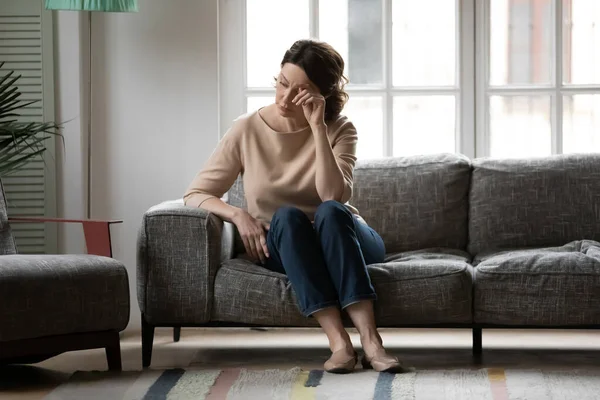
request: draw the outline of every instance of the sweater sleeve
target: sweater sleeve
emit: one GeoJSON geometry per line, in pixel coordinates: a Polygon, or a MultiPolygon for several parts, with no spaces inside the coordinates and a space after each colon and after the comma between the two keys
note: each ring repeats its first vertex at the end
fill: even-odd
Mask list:
{"type": "Polygon", "coordinates": [[[357,134],[356,129],[350,121],[346,120],[340,127],[332,145],[332,149],[339,167],[344,177],[345,184],[344,187],[344,192],[341,199],[341,203],[345,203],[352,197],[353,179],[353,172],[357,158],[356,157],[356,149],[358,137],[357,134]]]}
{"type": "Polygon", "coordinates": [[[203,202],[211,198],[221,198],[231,187],[243,169],[242,163],[241,146],[241,137],[242,131],[238,126],[234,125],[223,137],[201,170],[198,172],[185,193],[183,198],[185,204],[196,207],[200,207],[203,202]]]}

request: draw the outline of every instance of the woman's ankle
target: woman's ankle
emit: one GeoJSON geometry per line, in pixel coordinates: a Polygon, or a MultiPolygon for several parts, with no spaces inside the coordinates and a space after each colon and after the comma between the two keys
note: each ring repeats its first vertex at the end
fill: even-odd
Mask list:
{"type": "Polygon", "coordinates": [[[353,345],[349,336],[345,337],[340,337],[329,341],[329,346],[332,352],[341,351],[341,350],[345,350],[349,352],[353,352],[354,350],[353,345]]]}
{"type": "Polygon", "coordinates": [[[375,332],[371,332],[361,336],[361,344],[364,351],[368,358],[372,357],[379,349],[384,349],[381,337],[375,330],[375,332]]]}
{"type": "Polygon", "coordinates": [[[361,342],[376,343],[380,344],[378,345],[383,345],[383,341],[380,335],[377,330],[378,329],[371,329],[366,331],[360,332],[360,338],[361,342]]]}

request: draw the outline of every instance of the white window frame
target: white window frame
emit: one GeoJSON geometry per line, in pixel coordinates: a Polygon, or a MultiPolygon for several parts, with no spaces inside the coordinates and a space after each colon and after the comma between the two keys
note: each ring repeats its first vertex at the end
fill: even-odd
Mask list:
{"type": "MultiPolygon", "coordinates": [[[[456,145],[455,151],[471,157],[475,155],[474,124],[473,110],[475,98],[473,76],[475,72],[474,67],[474,47],[467,38],[472,38],[475,30],[474,21],[474,8],[472,0],[455,0],[458,6],[456,26],[459,43],[456,60],[456,84],[451,86],[429,87],[394,87],[392,83],[392,46],[391,42],[392,28],[392,0],[382,0],[383,34],[383,84],[379,87],[363,87],[348,85],[346,90],[350,96],[380,96],[383,101],[383,144],[382,155],[391,157],[393,149],[393,96],[412,95],[454,95],[456,100],[456,145]]],[[[219,0],[219,86],[220,90],[219,101],[219,131],[222,136],[229,127],[233,119],[246,112],[246,97],[251,96],[265,96],[274,94],[274,88],[246,88],[246,0],[219,0]]],[[[318,12],[320,0],[308,0],[309,4],[309,31],[312,38],[318,37],[319,16],[318,12]]]]}
{"type": "Polygon", "coordinates": [[[555,62],[551,63],[550,84],[507,85],[497,86],[490,85],[490,0],[476,1],[475,9],[476,15],[476,69],[476,115],[476,156],[481,157],[488,157],[491,153],[491,138],[489,98],[494,95],[519,96],[519,95],[528,96],[543,95],[550,96],[551,108],[551,154],[563,154],[563,95],[586,94],[600,94],[600,85],[596,84],[577,85],[563,83],[563,26],[562,22],[563,4],[562,0],[553,0],[552,15],[553,24],[551,28],[552,38],[552,51],[551,58],[555,62]]]}
{"type": "MultiPolygon", "coordinates": [[[[347,86],[349,96],[383,96],[383,156],[391,156],[393,149],[393,96],[412,95],[443,95],[452,94],[456,96],[456,126],[455,151],[470,158],[490,156],[490,115],[489,100],[491,95],[550,95],[551,102],[552,140],[552,154],[562,154],[563,113],[562,96],[566,94],[600,94],[600,85],[565,85],[562,81],[563,66],[562,13],[562,0],[553,0],[553,60],[550,85],[519,85],[491,86],[489,82],[490,48],[490,0],[455,0],[458,8],[456,25],[458,39],[456,65],[457,85],[444,87],[393,87],[392,82],[392,20],[392,0],[382,0],[383,12],[383,61],[384,65],[383,84],[380,88],[347,86]]],[[[245,44],[246,20],[245,0],[219,0],[219,132],[222,136],[235,118],[246,112],[246,96],[273,95],[274,88],[246,88],[246,48],[245,44]]],[[[309,0],[310,32],[311,37],[318,37],[318,5],[320,0],[309,0]]]]}

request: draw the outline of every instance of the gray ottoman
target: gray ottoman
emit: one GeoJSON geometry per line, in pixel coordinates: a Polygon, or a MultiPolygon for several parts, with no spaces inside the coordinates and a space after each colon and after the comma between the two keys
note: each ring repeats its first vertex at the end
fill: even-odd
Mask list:
{"type": "Polygon", "coordinates": [[[129,320],[130,309],[128,275],[125,266],[112,258],[87,255],[1,255],[0,263],[0,363],[28,363],[37,362],[67,351],[94,348],[105,348],[109,369],[119,370],[121,366],[119,334],[126,326],[129,320]]]}

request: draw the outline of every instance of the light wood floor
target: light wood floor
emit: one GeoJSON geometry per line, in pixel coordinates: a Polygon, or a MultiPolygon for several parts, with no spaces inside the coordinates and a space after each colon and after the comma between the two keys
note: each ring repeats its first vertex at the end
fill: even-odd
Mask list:
{"type": "MultiPolygon", "coordinates": [[[[481,363],[477,364],[471,356],[471,331],[442,329],[430,330],[418,329],[387,330],[382,328],[381,333],[388,348],[408,364],[422,369],[443,368],[518,367],[600,368],[600,331],[544,330],[484,330],[483,342],[484,354],[481,363]]],[[[261,369],[270,368],[288,368],[299,366],[306,369],[321,368],[329,353],[324,335],[318,329],[272,329],[265,331],[250,330],[246,328],[234,329],[190,329],[182,329],[181,341],[177,343],[172,342],[172,329],[157,329],[151,369],[161,369],[174,367],[217,368],[241,367],[261,369]]],[[[58,385],[67,380],[72,373],[78,370],[103,370],[107,369],[104,350],[92,350],[66,353],[35,365],[0,367],[0,400],[16,399],[21,400],[41,399],[58,385]]],[[[141,370],[141,342],[139,333],[126,333],[122,340],[122,356],[124,370],[141,370]]],[[[359,342],[356,334],[352,333],[353,342],[358,346],[359,342]]]]}

